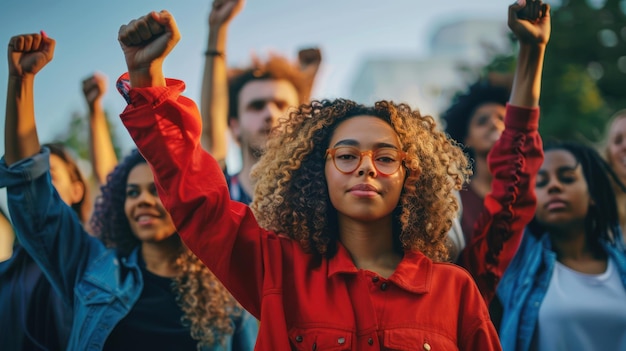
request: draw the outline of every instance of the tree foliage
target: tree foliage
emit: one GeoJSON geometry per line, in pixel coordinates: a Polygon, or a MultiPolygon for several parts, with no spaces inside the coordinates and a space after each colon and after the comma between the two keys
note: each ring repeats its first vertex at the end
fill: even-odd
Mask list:
{"type": "MultiPolygon", "coordinates": [[[[598,142],[603,138],[605,126],[612,113],[626,107],[626,95],[624,87],[626,80],[626,0],[602,0],[570,1],[564,0],[559,4],[553,4],[552,13],[552,35],[547,49],[544,67],[541,101],[542,117],[540,131],[544,138],[575,139],[585,142],[598,142]]],[[[483,68],[482,75],[495,71],[513,73],[516,55],[505,53],[495,53],[489,64],[483,68]]],[[[516,43],[511,38],[512,46],[516,43]]]]}
{"type": "MultiPolygon", "coordinates": [[[[65,132],[57,136],[55,140],[72,150],[79,159],[87,161],[90,161],[90,145],[89,126],[88,124],[89,116],[84,113],[74,111],[72,114],[68,128],[65,132]]],[[[115,126],[110,121],[109,115],[105,112],[106,117],[114,148],[117,157],[120,158],[121,150],[115,131],[115,126]]]]}

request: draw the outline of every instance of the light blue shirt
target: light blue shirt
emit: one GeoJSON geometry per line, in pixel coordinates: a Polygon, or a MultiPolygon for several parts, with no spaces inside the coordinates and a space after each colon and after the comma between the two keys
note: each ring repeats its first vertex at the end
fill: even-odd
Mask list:
{"type": "MultiPolygon", "coordinates": [[[[556,253],[552,250],[549,235],[545,234],[538,238],[526,230],[519,248],[513,260],[507,269],[497,289],[497,295],[503,305],[503,313],[499,333],[503,351],[528,351],[533,344],[537,327],[540,307],[546,294],[554,268],[556,260],[556,253]]],[[[610,258],[614,260],[622,285],[626,290],[626,254],[619,247],[603,242],[602,245],[610,258]]]]}

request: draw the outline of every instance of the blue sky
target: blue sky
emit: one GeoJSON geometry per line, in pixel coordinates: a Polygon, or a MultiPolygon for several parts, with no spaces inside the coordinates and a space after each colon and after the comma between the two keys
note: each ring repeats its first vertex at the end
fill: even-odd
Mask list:
{"type": "MultiPolygon", "coordinates": [[[[506,19],[508,0],[475,0],[471,2],[458,0],[314,0],[248,0],[243,10],[230,26],[227,58],[230,65],[246,65],[252,52],[262,57],[269,51],[281,53],[295,59],[298,48],[317,45],[323,50],[323,63],[314,92],[314,97],[346,97],[352,79],[364,58],[373,56],[428,57],[427,41],[430,35],[441,23],[460,18],[506,19]]],[[[12,35],[36,32],[43,29],[57,42],[54,60],[37,75],[35,86],[35,108],[40,140],[44,142],[51,141],[66,129],[72,112],[87,110],[82,95],[80,81],[94,71],[105,73],[109,79],[109,90],[104,102],[106,108],[114,117],[124,109],[123,99],[114,91],[114,81],[125,69],[124,60],[117,39],[117,31],[121,25],[152,10],[168,9],[175,16],[183,39],[166,60],[165,67],[166,75],[186,80],[187,86],[186,95],[198,102],[208,26],[207,20],[211,1],[185,0],[116,0],[98,1],[72,0],[20,0],[5,1],[0,12],[0,42],[7,44],[12,35]]],[[[2,54],[0,66],[0,125],[4,126],[4,118],[7,72],[6,54],[2,54]]],[[[129,150],[133,143],[117,119],[114,123],[124,149],[129,150]]],[[[1,133],[0,154],[4,153],[4,133],[1,133]]]]}
{"type": "MultiPolygon", "coordinates": [[[[243,65],[247,63],[252,52],[262,56],[271,50],[294,58],[299,47],[321,46],[324,62],[315,91],[315,96],[332,97],[346,96],[352,78],[364,58],[368,56],[428,56],[426,44],[430,34],[439,23],[462,17],[505,19],[508,0],[475,0],[471,3],[458,0],[392,0],[384,1],[360,0],[248,0],[243,11],[232,23],[229,34],[228,61],[230,65],[243,65]]],[[[49,141],[64,130],[73,111],[84,111],[86,107],[80,89],[80,81],[94,71],[104,72],[109,77],[109,91],[105,100],[105,107],[111,114],[118,114],[124,107],[123,101],[112,88],[115,80],[125,69],[123,56],[117,42],[117,31],[119,26],[152,10],[168,9],[176,18],[182,34],[182,40],[166,61],[166,74],[187,81],[187,95],[197,101],[200,93],[203,58],[208,30],[207,19],[211,1],[119,0],[95,1],[65,0],[22,0],[5,2],[0,13],[0,42],[7,43],[12,35],[44,30],[57,41],[55,59],[37,76],[35,90],[37,124],[42,141],[49,141]]],[[[4,53],[0,67],[0,96],[6,96],[7,67],[4,53]]],[[[118,131],[125,147],[132,147],[121,125],[118,131]]],[[[0,98],[1,111],[4,111],[5,98],[0,98]]],[[[4,123],[4,113],[0,113],[0,122],[4,123]]]]}

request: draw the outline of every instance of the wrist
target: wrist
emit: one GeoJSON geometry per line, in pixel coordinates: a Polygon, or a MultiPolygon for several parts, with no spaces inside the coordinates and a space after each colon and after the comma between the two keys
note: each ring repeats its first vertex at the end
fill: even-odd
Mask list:
{"type": "Polygon", "coordinates": [[[225,28],[221,28],[217,30],[210,29],[208,36],[207,49],[213,49],[219,51],[225,52],[226,47],[227,31],[223,29],[225,28]]]}
{"type": "Polygon", "coordinates": [[[9,74],[8,78],[10,83],[20,83],[30,82],[34,81],[35,74],[29,73],[25,73],[23,74],[9,74]]]}
{"type": "Polygon", "coordinates": [[[153,62],[149,67],[140,67],[129,69],[130,84],[132,88],[153,87],[161,86],[165,86],[165,80],[162,69],[162,61],[153,62]]]}
{"type": "Polygon", "coordinates": [[[88,104],[89,111],[93,113],[94,112],[101,111],[102,109],[102,101],[99,99],[88,104]]]}

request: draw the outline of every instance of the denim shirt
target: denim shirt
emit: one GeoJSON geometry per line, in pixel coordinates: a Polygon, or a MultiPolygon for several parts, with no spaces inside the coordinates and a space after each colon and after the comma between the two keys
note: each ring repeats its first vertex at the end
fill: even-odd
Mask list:
{"type": "MultiPolygon", "coordinates": [[[[526,230],[519,248],[513,260],[507,269],[497,289],[497,294],[502,304],[504,310],[500,327],[500,340],[504,351],[523,351],[530,350],[533,343],[538,321],[540,306],[546,294],[556,260],[556,253],[552,250],[549,235],[545,234],[538,238],[526,230]]],[[[614,246],[602,241],[603,247],[610,258],[614,260],[624,287],[626,290],[626,255],[619,245],[614,246]]]]}
{"type": "MultiPolygon", "coordinates": [[[[9,209],[18,239],[40,267],[60,296],[74,308],[74,317],[68,350],[101,350],[114,327],[127,315],[138,299],[143,288],[143,281],[138,261],[138,248],[127,257],[120,257],[117,251],[105,247],[103,243],[86,232],[72,209],[63,202],[52,185],[49,170],[49,150],[44,147],[39,154],[7,167],[3,157],[0,161],[0,187],[6,187],[9,209]]],[[[219,345],[204,350],[253,350],[259,323],[245,311],[234,322],[234,335],[227,338],[225,346],[219,345]]]]}

